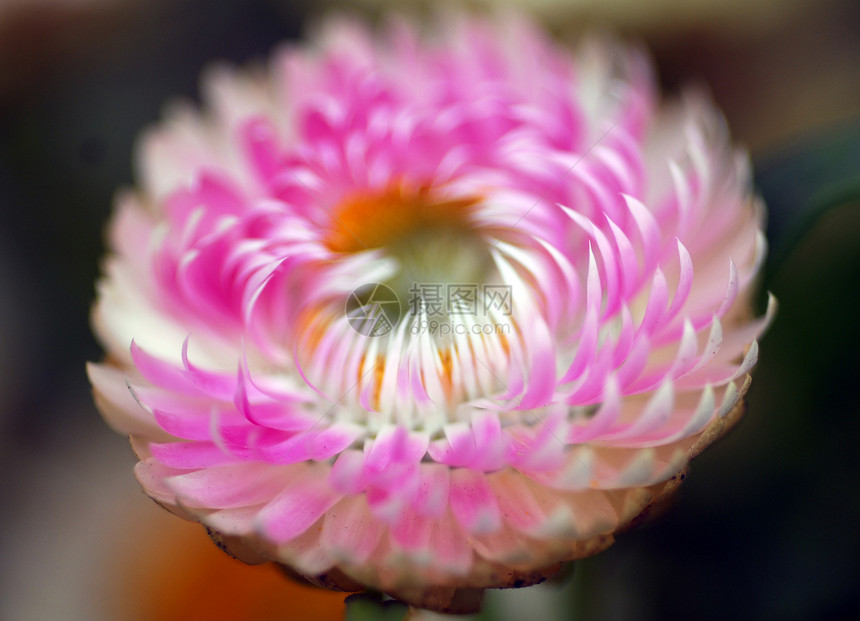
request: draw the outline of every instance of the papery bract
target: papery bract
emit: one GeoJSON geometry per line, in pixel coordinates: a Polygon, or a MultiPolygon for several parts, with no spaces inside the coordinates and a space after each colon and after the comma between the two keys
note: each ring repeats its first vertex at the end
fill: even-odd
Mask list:
{"type": "Polygon", "coordinates": [[[204,77],[206,113],[180,105],[144,136],[138,152],[140,190],[119,196],[94,316],[95,329],[109,352],[108,361],[88,368],[98,404],[110,425],[133,438],[139,480],[150,497],[182,516],[202,522],[226,549],[246,560],[275,560],[310,579],[334,588],[374,587],[411,603],[443,610],[469,608],[468,596],[486,587],[529,585],[563,562],[598,552],[651,503],[675,487],[689,460],[738,418],[766,318],[751,318],[752,285],[763,259],[762,208],[751,193],[747,159],[731,148],[722,120],[704,95],[694,94],[660,105],[648,64],[640,53],[606,41],[590,41],[571,53],[520,19],[450,18],[423,39],[409,22],[399,21],[376,33],[353,21],[330,19],[309,46],[287,47],[260,74],[218,67],[204,77]],[[363,329],[381,315],[359,316],[383,289],[396,297],[396,317],[375,334],[363,329]]]}

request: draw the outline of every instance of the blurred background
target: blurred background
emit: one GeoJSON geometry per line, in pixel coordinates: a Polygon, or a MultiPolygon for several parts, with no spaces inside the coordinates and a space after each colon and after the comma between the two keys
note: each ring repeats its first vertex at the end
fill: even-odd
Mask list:
{"type": "MultiPolygon", "coordinates": [[[[860,463],[855,458],[860,440],[860,240],[860,3],[853,0],[693,0],[682,4],[663,0],[523,0],[517,4],[546,21],[563,38],[595,27],[646,43],[669,96],[689,82],[706,84],[728,119],[735,141],[753,154],[758,188],[769,203],[771,255],[764,283],[781,300],[778,318],[763,342],[746,418],[728,437],[696,459],[669,512],[624,536],[608,552],[576,564],[572,578],[530,589],[490,593],[483,618],[568,620],[737,619],[841,619],[860,606],[860,463]]],[[[341,619],[344,596],[291,584],[271,566],[249,568],[219,553],[200,528],[170,516],[145,498],[131,475],[135,460],[126,442],[105,427],[92,403],[83,364],[103,355],[89,332],[88,317],[103,248],[103,230],[116,189],[133,184],[132,153],[139,130],[158,120],[164,104],[177,97],[197,99],[199,72],[215,59],[241,64],[264,60],[278,42],[299,37],[310,21],[345,3],[133,0],[0,0],[0,500],[0,620],[272,619],[341,619]]],[[[381,0],[350,3],[350,10],[376,15],[386,7],[381,0]]]]}

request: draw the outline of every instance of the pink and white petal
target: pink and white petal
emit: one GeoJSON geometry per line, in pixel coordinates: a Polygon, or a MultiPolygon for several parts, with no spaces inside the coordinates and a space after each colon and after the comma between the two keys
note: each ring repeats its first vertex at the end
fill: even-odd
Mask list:
{"type": "Polygon", "coordinates": [[[259,513],[257,519],[257,527],[262,535],[276,544],[282,544],[297,538],[304,533],[344,496],[340,493],[335,491],[328,482],[329,467],[322,464],[303,463],[294,465],[289,471],[289,482],[259,513]]]}
{"type": "Polygon", "coordinates": [[[136,400],[127,382],[126,374],[117,368],[108,365],[87,363],[87,374],[93,387],[96,404],[110,426],[121,433],[139,435],[157,441],[169,441],[175,438],[158,426],[151,413],[136,400]]]}

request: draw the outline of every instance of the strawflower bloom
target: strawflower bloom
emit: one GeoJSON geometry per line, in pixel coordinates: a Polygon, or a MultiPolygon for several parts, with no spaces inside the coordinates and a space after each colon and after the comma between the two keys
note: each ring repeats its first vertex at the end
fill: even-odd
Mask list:
{"type": "Polygon", "coordinates": [[[596,553],[612,543],[614,534],[678,484],[690,459],[738,419],[766,317],[755,319],[751,310],[753,285],[764,255],[762,207],[752,194],[747,158],[731,148],[722,119],[705,96],[694,93],[661,106],[648,63],[641,53],[608,41],[589,41],[573,53],[519,18],[447,17],[426,37],[407,21],[394,19],[377,33],[352,20],[329,19],[308,45],[286,47],[260,72],[215,68],[204,77],[205,112],[181,104],[144,136],[139,150],[139,190],[119,195],[93,319],[108,360],[88,367],[97,402],[109,425],[132,437],[138,481],[154,500],[181,516],[203,523],[220,546],[249,563],[273,560],[317,584],[351,591],[367,585],[415,605],[444,610],[471,609],[483,588],[532,585],[567,561],[596,553]]]}

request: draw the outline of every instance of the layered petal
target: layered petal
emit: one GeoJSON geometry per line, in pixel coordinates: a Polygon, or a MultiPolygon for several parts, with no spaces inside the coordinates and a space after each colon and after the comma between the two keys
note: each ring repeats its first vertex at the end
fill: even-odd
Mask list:
{"type": "Polygon", "coordinates": [[[176,513],[204,524],[226,548],[247,561],[274,560],[324,586],[349,590],[369,586],[422,606],[454,610],[475,589],[532,584],[566,561],[597,553],[652,502],[676,487],[690,459],[737,421],[758,351],[757,340],[774,314],[772,299],[763,318],[754,318],[750,304],[764,255],[763,207],[752,194],[747,158],[732,148],[722,119],[707,98],[692,92],[677,102],[660,103],[646,57],[612,41],[593,39],[570,51],[519,17],[481,19],[451,15],[427,38],[408,20],[396,19],[377,31],[345,18],[330,18],[316,35],[315,45],[284,48],[261,74],[219,67],[206,74],[203,111],[180,107],[144,136],[139,149],[139,192],[120,196],[92,321],[108,358],[88,368],[97,403],[110,426],[133,437],[139,482],[150,496],[176,513]]]}

